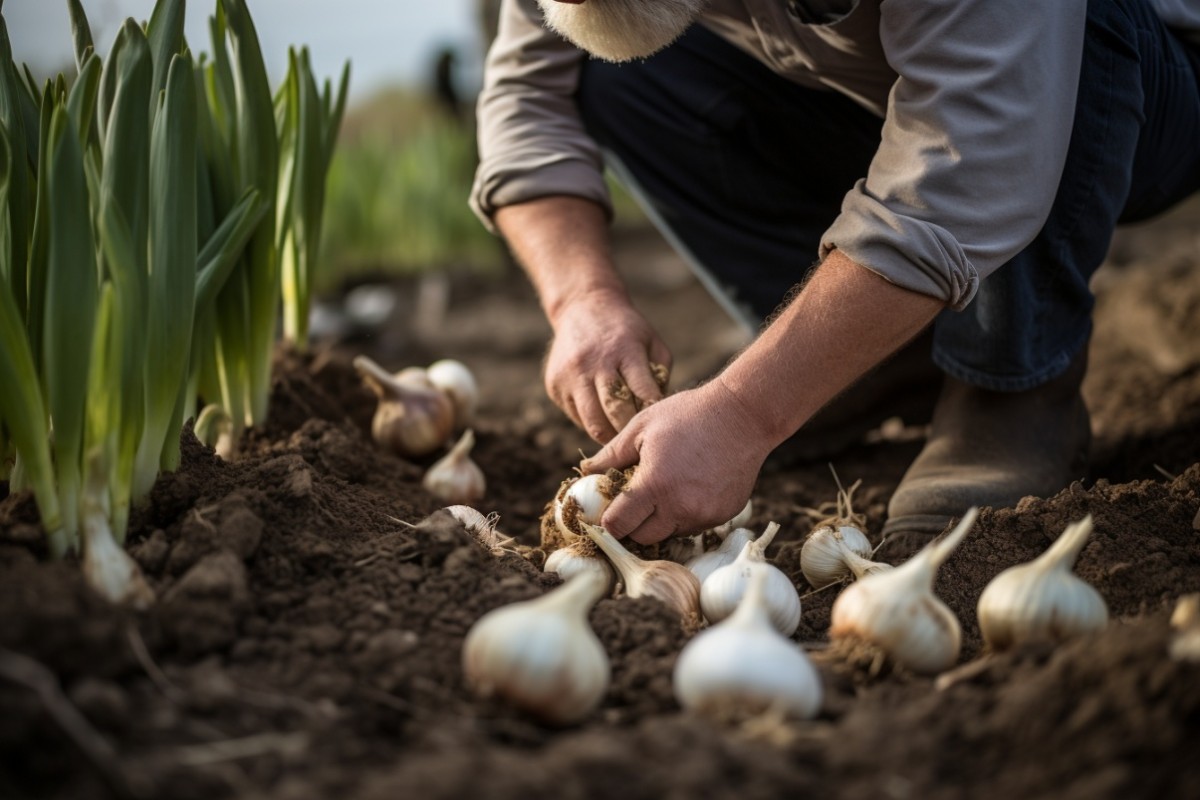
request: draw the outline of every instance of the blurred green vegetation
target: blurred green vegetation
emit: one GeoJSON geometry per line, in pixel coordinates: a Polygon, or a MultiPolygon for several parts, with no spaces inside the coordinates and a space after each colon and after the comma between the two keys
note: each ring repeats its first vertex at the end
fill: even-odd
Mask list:
{"type": "MultiPolygon", "coordinates": [[[[457,120],[425,93],[395,86],[348,110],[329,173],[320,265],[314,278],[314,291],[322,294],[360,275],[408,274],[452,268],[499,275],[509,263],[504,244],[481,225],[467,205],[477,160],[474,123],[468,114],[457,120]]],[[[610,180],[618,221],[622,227],[648,224],[633,200],[610,180]]]]}
{"type": "Polygon", "coordinates": [[[314,281],[317,293],[331,288],[342,281],[363,273],[409,273],[463,266],[478,271],[499,271],[506,259],[501,241],[487,232],[466,206],[477,158],[473,125],[455,119],[418,92],[398,88],[382,92],[347,114],[331,166],[327,189],[322,265],[314,281]]]}

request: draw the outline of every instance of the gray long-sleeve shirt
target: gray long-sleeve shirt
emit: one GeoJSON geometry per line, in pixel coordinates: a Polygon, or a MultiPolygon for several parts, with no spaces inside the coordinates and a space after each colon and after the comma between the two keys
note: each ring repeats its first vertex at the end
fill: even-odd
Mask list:
{"type": "MultiPolygon", "coordinates": [[[[799,14],[789,13],[785,0],[711,0],[700,22],[788,79],[802,85],[840,91],[884,119],[881,143],[867,173],[846,194],[840,214],[821,239],[820,258],[834,248],[900,286],[941,299],[957,309],[968,304],[982,279],[1016,254],[1035,237],[1048,215],[1061,176],[1071,132],[1085,26],[1086,0],[885,0],[794,0],[799,14]]],[[[543,27],[535,0],[503,0],[499,34],[488,55],[484,87],[478,103],[480,158],[470,204],[486,225],[498,207],[549,195],[575,195],[610,206],[599,150],[583,129],[573,98],[584,53],[543,27]]],[[[1200,0],[1153,0],[1162,19],[1193,34],[1200,30],[1200,0]]],[[[797,254],[797,265],[806,265],[812,254],[797,254]]]]}

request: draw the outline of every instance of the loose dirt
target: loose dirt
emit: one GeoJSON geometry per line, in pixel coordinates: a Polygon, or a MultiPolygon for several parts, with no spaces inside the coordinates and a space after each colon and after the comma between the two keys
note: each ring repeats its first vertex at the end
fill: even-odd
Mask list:
{"type": "MultiPolygon", "coordinates": [[[[532,546],[544,505],[591,444],[544,398],[539,371],[548,331],[529,288],[516,273],[487,278],[462,274],[398,284],[400,305],[387,328],[323,345],[307,356],[281,354],[276,365],[270,424],[248,437],[239,460],[224,463],[185,433],[182,468],[160,480],[147,507],[134,514],[129,546],[156,590],[159,603],[141,615],[109,606],[84,587],[76,562],[48,562],[30,498],[0,493],[0,797],[240,798],[679,797],[959,798],[964,797],[1146,798],[1195,797],[1200,782],[1200,664],[1170,656],[1170,614],[1177,599],[1200,586],[1200,202],[1152,224],[1122,232],[1095,283],[1099,301],[1087,384],[1096,442],[1092,476],[1051,498],[1027,498],[1014,509],[989,509],[940,573],[935,589],[964,624],[964,648],[958,671],[942,680],[841,662],[824,648],[835,588],[811,593],[799,569],[799,541],[812,524],[804,510],[836,496],[827,462],[769,461],[755,490],[752,528],[777,520],[783,527],[770,555],[806,595],[798,641],[807,645],[825,680],[827,699],[818,719],[800,724],[764,717],[726,728],[682,712],[672,698],[669,675],[686,637],[670,612],[653,600],[604,599],[590,619],[612,661],[613,682],[601,708],[581,726],[557,730],[540,726],[498,702],[476,700],[465,689],[459,664],[462,638],[489,608],[536,596],[558,582],[515,554],[487,554],[418,484],[432,458],[412,463],[377,450],[367,434],[375,401],[348,365],[354,353],[367,353],[391,369],[455,356],[475,370],[483,391],[475,454],[489,481],[481,512],[499,512],[501,530],[532,546]],[[1107,600],[1112,620],[1105,631],[1056,648],[1034,644],[1000,656],[985,653],[973,606],[990,577],[1043,551],[1069,522],[1091,513],[1096,526],[1076,568],[1107,600]]],[[[655,236],[624,233],[619,256],[635,296],[675,351],[674,387],[686,386],[711,374],[745,341],[655,236]]],[[[844,481],[864,480],[855,500],[876,542],[888,498],[920,444],[921,430],[897,419],[830,460],[844,481]]]]}

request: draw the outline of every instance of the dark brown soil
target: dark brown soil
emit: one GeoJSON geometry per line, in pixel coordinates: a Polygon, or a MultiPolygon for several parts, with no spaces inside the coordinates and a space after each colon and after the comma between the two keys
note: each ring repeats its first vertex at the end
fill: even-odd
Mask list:
{"type": "MultiPolygon", "coordinates": [[[[582,726],[548,729],[495,701],[478,702],[464,688],[459,662],[462,637],[481,613],[505,603],[531,598],[558,582],[515,554],[488,554],[418,485],[425,466],[377,451],[366,434],[375,401],[347,365],[354,353],[367,352],[391,368],[456,356],[474,368],[484,392],[475,455],[490,483],[480,511],[500,513],[503,532],[534,545],[542,508],[589,444],[545,399],[538,370],[548,331],[527,285],[515,274],[485,280],[462,275],[407,285],[394,324],[378,334],[278,360],[270,425],[248,438],[240,461],[222,462],[186,435],[181,470],[160,480],[148,507],[135,513],[129,547],[154,585],[160,602],[141,615],[108,606],[84,587],[75,562],[48,563],[29,497],[10,496],[0,510],[0,797],[273,798],[528,797],[597,798],[729,797],[946,798],[979,797],[1132,798],[1196,797],[1200,783],[1200,664],[1170,657],[1170,613],[1179,596],[1200,590],[1200,203],[1122,235],[1095,283],[1099,301],[1087,392],[1097,437],[1093,478],[1048,499],[1027,498],[1015,509],[988,510],[940,574],[936,589],[964,624],[963,667],[949,682],[845,663],[822,649],[836,588],[810,594],[799,569],[799,540],[812,524],[802,509],[833,499],[835,487],[826,463],[769,462],[755,491],[754,528],[774,519],[784,527],[771,555],[806,594],[798,641],[808,644],[826,682],[827,699],[818,720],[796,724],[762,718],[726,728],[681,712],[671,695],[671,667],[686,638],[672,614],[654,600],[604,599],[591,620],[612,661],[613,682],[602,707],[582,726]],[[1041,552],[1065,526],[1090,512],[1096,528],[1076,568],[1106,598],[1112,618],[1106,631],[1056,648],[1033,644],[1004,655],[985,655],[975,620],[974,604],[990,577],[1041,552]],[[411,299],[438,295],[450,290],[444,314],[411,299]]],[[[744,341],[656,238],[633,234],[621,245],[631,287],[676,352],[676,386],[704,378],[744,341]]],[[[920,446],[920,430],[893,425],[833,459],[843,480],[864,480],[856,498],[875,540],[889,495],[920,446]]]]}

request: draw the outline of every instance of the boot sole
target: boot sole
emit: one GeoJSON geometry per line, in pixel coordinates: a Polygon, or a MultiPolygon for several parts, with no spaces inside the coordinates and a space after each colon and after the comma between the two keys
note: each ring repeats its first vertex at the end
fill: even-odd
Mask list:
{"type": "Polygon", "coordinates": [[[882,537],[885,541],[890,536],[908,533],[924,534],[933,537],[943,532],[957,517],[949,515],[935,514],[915,514],[902,516],[888,520],[882,528],[882,537]]]}

